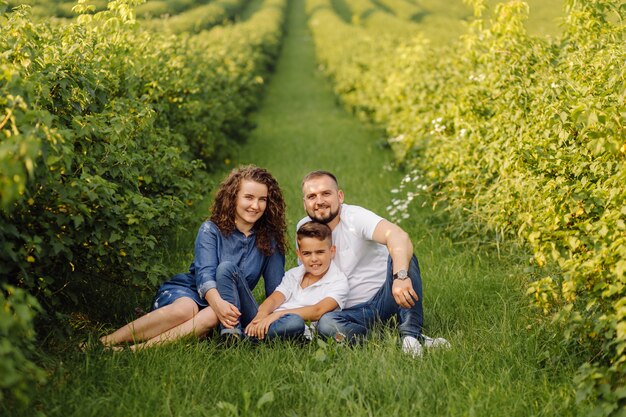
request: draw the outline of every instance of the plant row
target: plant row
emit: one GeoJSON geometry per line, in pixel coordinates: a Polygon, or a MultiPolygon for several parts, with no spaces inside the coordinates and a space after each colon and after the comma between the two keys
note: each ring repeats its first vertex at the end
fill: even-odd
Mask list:
{"type": "Polygon", "coordinates": [[[211,0],[150,0],[137,6],[135,10],[137,17],[140,18],[146,19],[164,16],[173,16],[211,1],[211,0]]]}
{"type": "Polygon", "coordinates": [[[410,202],[420,196],[448,212],[456,230],[501,245],[505,240],[522,242],[531,252],[528,292],[534,303],[545,313],[554,317],[566,336],[585,352],[586,361],[577,375],[578,398],[597,399],[597,415],[617,414],[626,404],[626,262],[626,71],[625,28],[626,6],[612,0],[567,1],[562,35],[552,40],[530,37],[523,27],[529,11],[526,2],[513,1],[498,5],[490,18],[481,18],[483,2],[475,1],[477,18],[466,35],[453,45],[434,47],[418,38],[407,40],[391,27],[384,38],[362,26],[349,24],[338,17],[329,0],[308,0],[308,10],[318,58],[334,81],[335,89],[349,107],[386,127],[397,159],[411,171],[400,186],[403,192],[390,209],[395,218],[406,216],[410,202]]]}
{"type": "MultiPolygon", "coordinates": [[[[163,30],[173,33],[191,32],[195,33],[232,20],[243,8],[246,2],[242,0],[157,0],[142,2],[134,10],[137,17],[144,20],[141,25],[152,30],[163,30]]],[[[20,6],[26,6],[30,7],[29,15],[41,19],[47,19],[53,17],[69,19],[77,18],[77,13],[73,10],[77,4],[75,0],[63,2],[51,0],[31,0],[21,1],[9,0],[8,4],[10,11],[20,6]]],[[[90,13],[103,11],[107,9],[107,0],[84,0],[79,4],[91,6],[90,13]]]]}
{"type": "MultiPolygon", "coordinates": [[[[148,19],[143,23],[153,31],[167,31],[173,33],[180,33],[185,32],[196,33],[233,20],[241,11],[246,3],[244,0],[213,0],[210,3],[193,7],[172,16],[166,14],[158,19],[148,19]]],[[[150,3],[145,4],[147,7],[150,3]]]]}
{"type": "Polygon", "coordinates": [[[132,20],[132,5],[123,1],[110,2],[108,12],[83,15],[64,26],[33,22],[25,10],[0,15],[0,156],[0,294],[3,367],[0,376],[0,389],[14,399],[27,393],[28,382],[38,376],[27,371],[30,364],[25,353],[33,338],[31,317],[24,311],[35,311],[39,304],[51,315],[101,305],[100,311],[107,311],[116,302],[104,296],[110,287],[144,287],[156,285],[174,271],[164,261],[169,243],[182,228],[193,227],[197,203],[208,193],[207,169],[220,165],[245,134],[250,110],[257,104],[265,76],[279,50],[286,0],[266,0],[248,21],[202,33],[196,36],[163,34],[144,30],[132,20]]]}
{"type": "MultiPolygon", "coordinates": [[[[73,9],[77,2],[76,0],[59,1],[53,0],[8,0],[8,3],[10,10],[19,6],[30,6],[30,16],[41,18],[56,17],[65,18],[72,18],[76,17],[76,13],[74,13],[73,9]]],[[[100,11],[106,10],[107,6],[107,0],[90,0],[89,4],[94,6],[95,10],[100,11]]]]}

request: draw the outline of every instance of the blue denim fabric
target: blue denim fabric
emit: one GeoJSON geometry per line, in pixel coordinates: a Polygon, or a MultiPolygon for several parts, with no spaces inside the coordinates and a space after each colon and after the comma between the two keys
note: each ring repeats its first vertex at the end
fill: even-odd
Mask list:
{"type": "MultiPolygon", "coordinates": [[[[217,269],[216,277],[217,285],[217,289],[223,299],[236,306],[239,310],[241,314],[239,322],[230,333],[236,333],[243,336],[244,329],[254,318],[258,311],[258,305],[253,295],[249,284],[245,279],[237,266],[229,262],[223,262],[217,269]]],[[[295,338],[303,335],[305,324],[303,319],[299,316],[295,314],[286,314],[271,324],[266,335],[266,339],[283,338],[281,339],[295,338]]],[[[220,332],[225,329],[221,324],[219,326],[220,332]]]]}
{"type": "MultiPolygon", "coordinates": [[[[258,305],[252,293],[250,284],[238,266],[231,262],[224,262],[219,265],[216,274],[216,286],[221,298],[237,307],[241,314],[238,324],[234,328],[236,333],[242,335],[244,329],[252,320],[256,315],[258,311],[258,305]]],[[[224,329],[220,322],[219,327],[220,331],[224,329]]]]}
{"type": "Polygon", "coordinates": [[[368,301],[344,310],[326,313],[320,319],[317,326],[318,333],[324,337],[335,338],[339,332],[350,341],[354,341],[366,335],[376,322],[384,322],[388,320],[395,314],[399,314],[399,330],[402,336],[412,336],[417,338],[421,337],[421,331],[423,323],[422,288],[421,276],[417,259],[414,255],[410,263],[408,273],[419,299],[412,308],[407,309],[399,307],[392,296],[393,274],[391,258],[388,259],[386,281],[376,294],[368,301]]]}
{"type": "Polygon", "coordinates": [[[216,280],[217,269],[222,263],[235,265],[238,269],[241,276],[248,284],[249,288],[254,288],[263,275],[266,296],[270,295],[280,283],[284,274],[285,257],[276,250],[272,255],[266,256],[256,247],[256,237],[254,233],[246,237],[243,233],[237,230],[227,236],[223,235],[217,226],[209,220],[201,225],[195,241],[194,259],[189,269],[189,273],[177,275],[160,286],[153,303],[153,309],[165,306],[178,298],[185,296],[191,298],[202,308],[208,305],[205,299],[206,292],[217,287],[216,280]]]}
{"type": "Polygon", "coordinates": [[[278,338],[283,339],[296,339],[304,336],[305,322],[298,314],[286,314],[281,317],[270,325],[265,339],[270,340],[278,338]]]}

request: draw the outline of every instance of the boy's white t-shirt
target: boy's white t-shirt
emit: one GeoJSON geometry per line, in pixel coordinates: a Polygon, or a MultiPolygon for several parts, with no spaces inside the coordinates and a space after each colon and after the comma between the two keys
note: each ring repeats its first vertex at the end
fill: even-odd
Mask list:
{"type": "MultiPolygon", "coordinates": [[[[342,204],[340,214],[340,221],[332,232],[333,243],[336,247],[336,253],[334,261],[342,272],[347,276],[350,288],[347,301],[344,308],[348,308],[371,299],[382,286],[386,279],[389,253],[387,247],[372,240],[373,233],[377,225],[383,218],[368,210],[358,206],[342,204]]],[[[298,223],[297,228],[311,219],[307,216],[298,223]]]]}
{"type": "Polygon", "coordinates": [[[328,297],[333,298],[338,304],[340,309],[344,307],[348,295],[349,289],[348,281],[346,277],[332,260],[329,268],[325,275],[319,280],[306,288],[301,287],[302,280],[306,271],[303,265],[288,270],[285,274],[280,285],[274,290],[280,292],[285,296],[285,300],[282,305],[277,308],[276,311],[299,308],[314,305],[328,297]]]}

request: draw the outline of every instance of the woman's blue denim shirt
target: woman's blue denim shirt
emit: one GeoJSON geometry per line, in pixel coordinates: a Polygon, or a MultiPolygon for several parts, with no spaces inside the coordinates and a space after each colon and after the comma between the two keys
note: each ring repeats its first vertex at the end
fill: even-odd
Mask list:
{"type": "Polygon", "coordinates": [[[272,255],[266,256],[256,247],[256,236],[253,232],[247,237],[238,230],[225,237],[212,221],[205,221],[200,228],[195,243],[195,255],[194,260],[190,267],[190,275],[195,276],[195,284],[200,297],[203,301],[207,292],[216,286],[215,272],[219,264],[225,261],[229,261],[235,263],[244,275],[250,289],[255,288],[262,274],[264,278],[266,296],[270,295],[280,283],[284,274],[285,256],[275,249],[272,255]]]}

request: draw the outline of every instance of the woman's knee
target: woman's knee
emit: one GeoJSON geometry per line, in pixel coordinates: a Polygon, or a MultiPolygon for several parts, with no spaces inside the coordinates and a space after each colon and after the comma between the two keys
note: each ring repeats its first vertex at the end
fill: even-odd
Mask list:
{"type": "Polygon", "coordinates": [[[240,275],[238,266],[233,262],[228,261],[224,261],[219,264],[216,269],[216,280],[221,279],[228,279],[236,281],[240,275]]]}
{"type": "Polygon", "coordinates": [[[204,328],[209,329],[216,326],[218,322],[217,316],[211,307],[207,307],[199,311],[194,318],[194,320],[196,327],[204,328]]]}
{"type": "Polygon", "coordinates": [[[197,314],[199,310],[198,306],[195,301],[188,297],[181,297],[168,306],[169,308],[168,314],[177,321],[182,323],[192,318],[197,314]]]}

